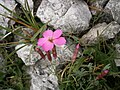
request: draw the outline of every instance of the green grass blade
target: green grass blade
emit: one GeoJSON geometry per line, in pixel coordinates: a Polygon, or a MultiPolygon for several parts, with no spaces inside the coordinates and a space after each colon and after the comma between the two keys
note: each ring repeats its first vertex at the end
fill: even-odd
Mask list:
{"type": "Polygon", "coordinates": [[[31,39],[32,43],[38,35],[45,30],[46,30],[47,26],[48,23],[47,23],[41,27],[34,35],[31,39]]]}
{"type": "Polygon", "coordinates": [[[37,23],[32,14],[32,11],[31,11],[27,0],[26,0],[25,5],[29,12],[31,18],[32,24],[33,22],[33,27],[39,29],[39,27],[37,23]]]}
{"type": "Polygon", "coordinates": [[[22,7],[22,10],[26,17],[30,23],[30,25],[34,26],[33,25],[29,15],[28,14],[27,10],[24,9],[24,7],[22,7]]]}

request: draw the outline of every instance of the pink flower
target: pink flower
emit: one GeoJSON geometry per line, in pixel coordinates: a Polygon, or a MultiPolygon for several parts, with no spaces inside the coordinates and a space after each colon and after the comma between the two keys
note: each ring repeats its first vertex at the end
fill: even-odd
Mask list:
{"type": "Polygon", "coordinates": [[[58,29],[57,30],[53,32],[52,30],[48,30],[43,33],[43,38],[39,38],[38,43],[37,42],[38,46],[41,46],[42,47],[44,51],[48,51],[53,49],[54,45],[56,45],[60,46],[65,44],[66,42],[65,38],[60,36],[62,35],[62,30],[58,29]]]}

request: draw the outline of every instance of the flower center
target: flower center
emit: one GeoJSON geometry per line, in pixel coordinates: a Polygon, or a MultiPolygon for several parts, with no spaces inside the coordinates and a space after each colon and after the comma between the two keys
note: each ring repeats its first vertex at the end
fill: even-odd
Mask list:
{"type": "Polygon", "coordinates": [[[53,38],[49,38],[48,41],[51,41],[49,42],[53,43],[53,38]]]}

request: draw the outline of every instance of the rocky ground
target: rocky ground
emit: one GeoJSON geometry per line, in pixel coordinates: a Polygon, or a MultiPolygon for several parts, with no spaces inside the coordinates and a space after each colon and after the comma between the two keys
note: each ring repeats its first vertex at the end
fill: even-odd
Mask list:
{"type": "MultiPolygon", "coordinates": [[[[88,45],[89,46],[95,44],[97,41],[98,36],[102,36],[106,40],[112,39],[116,37],[116,35],[119,35],[120,29],[120,0],[32,0],[28,0],[28,2],[30,9],[34,16],[38,17],[43,23],[48,23],[46,22],[51,21],[47,24],[55,29],[59,28],[63,30],[64,33],[68,32],[70,33],[74,33],[78,36],[80,37],[80,41],[82,46],[88,45]]],[[[26,65],[28,66],[28,71],[27,71],[31,77],[31,83],[30,90],[58,90],[58,80],[54,70],[55,70],[55,66],[59,64],[59,63],[70,59],[73,54],[74,46],[76,45],[73,45],[66,49],[66,48],[72,43],[68,40],[67,44],[61,47],[57,48],[58,58],[51,63],[49,63],[49,60],[40,60],[36,65],[36,58],[39,59],[41,58],[37,52],[32,48],[32,45],[28,45],[21,49],[16,52],[19,58],[21,58],[25,64],[26,65]],[[32,49],[32,53],[30,55],[30,53],[32,49]]],[[[20,9],[19,5],[25,7],[25,0],[0,0],[0,4],[2,4],[11,10],[16,12],[19,13],[21,12],[20,9]]],[[[0,25],[7,27],[14,24],[14,22],[11,23],[10,19],[0,15],[0,25]]],[[[0,13],[3,14],[10,16],[14,16],[10,14],[5,10],[5,9],[0,6],[0,13]]],[[[6,31],[0,28],[0,34],[5,36],[6,32],[6,31]]],[[[118,52],[118,58],[119,56],[119,51],[120,45],[118,44],[115,46],[118,52]]],[[[120,60],[116,59],[115,61],[118,67],[119,65],[120,67],[120,60]]],[[[15,47],[17,49],[25,44],[20,44],[15,47]]],[[[3,62],[3,58],[1,53],[0,56],[0,62],[3,62]]],[[[0,36],[0,38],[4,38],[2,37],[0,36]]],[[[3,63],[0,64],[1,65],[3,65],[3,63]]]]}

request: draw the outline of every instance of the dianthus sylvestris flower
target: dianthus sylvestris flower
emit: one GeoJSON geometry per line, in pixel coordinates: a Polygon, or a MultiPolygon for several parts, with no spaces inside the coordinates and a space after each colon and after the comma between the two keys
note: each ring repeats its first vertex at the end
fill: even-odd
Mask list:
{"type": "Polygon", "coordinates": [[[66,42],[65,38],[60,36],[62,35],[62,30],[58,29],[57,30],[53,32],[52,30],[46,30],[43,34],[43,38],[39,38],[38,43],[37,42],[38,46],[41,46],[42,47],[44,51],[48,51],[53,49],[54,45],[56,45],[60,46],[65,44],[66,42]]]}

